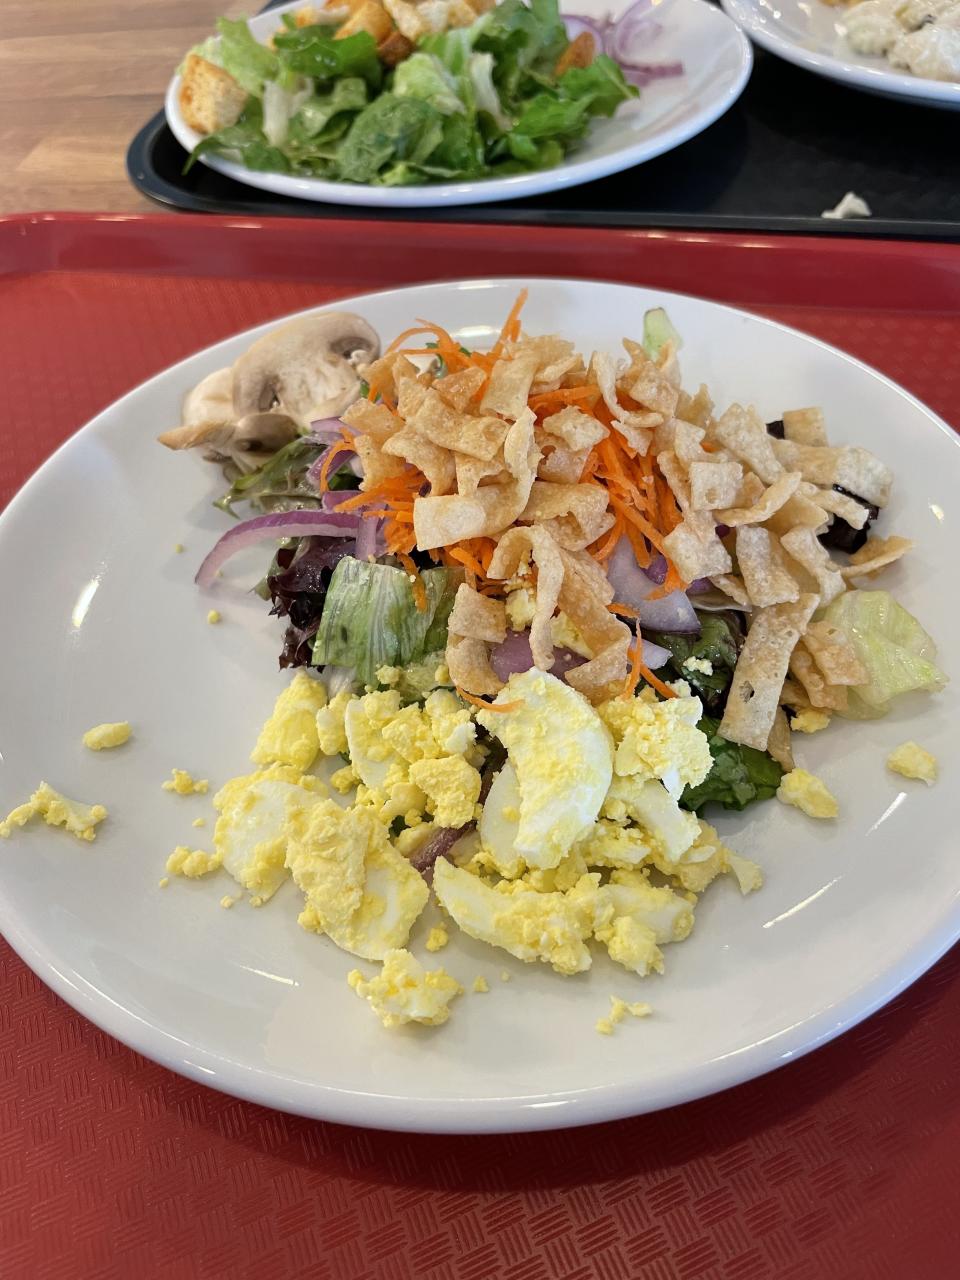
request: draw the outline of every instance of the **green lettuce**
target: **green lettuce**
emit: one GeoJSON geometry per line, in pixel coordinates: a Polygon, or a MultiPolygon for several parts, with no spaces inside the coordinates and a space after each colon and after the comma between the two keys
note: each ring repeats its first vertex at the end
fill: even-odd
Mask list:
{"type": "Polygon", "coordinates": [[[247,92],[259,97],[262,93],[264,81],[276,79],[280,72],[280,62],[276,53],[265,45],[259,43],[252,34],[246,21],[220,18],[217,25],[220,36],[219,56],[216,62],[233,77],[247,92]]]}
{"type": "Polygon", "coordinates": [[[375,91],[382,84],[383,68],[378,58],[376,43],[369,33],[361,31],[341,39],[334,39],[331,26],[313,25],[275,35],[275,45],[285,67],[294,72],[311,77],[319,82],[327,84],[343,77],[360,77],[375,91]]]}
{"type": "Polygon", "coordinates": [[[288,22],[274,37],[274,49],[257,44],[244,21],[221,21],[219,46],[203,45],[204,55],[226,67],[253,96],[238,123],[202,140],[189,159],[187,169],[204,153],[216,152],[256,170],[272,170],[347,182],[399,185],[511,175],[560,165],[567,151],[582,139],[594,117],[608,115],[637,93],[611,59],[600,54],[590,66],[556,74],[557,61],[569,43],[556,0],[504,0],[468,27],[426,36],[396,69],[383,68],[373,38],[363,31],[337,41],[329,24],[297,28],[288,22]]]}
{"type": "Polygon", "coordinates": [[[681,807],[699,813],[707,803],[717,803],[727,809],[742,810],[754,802],[769,799],[775,794],[783,774],[783,768],[766,752],[730,742],[719,735],[719,719],[703,716],[698,726],[707,736],[713,765],[706,779],[696,787],[686,786],[679,802],[681,807]]]}
{"type": "Polygon", "coordinates": [[[443,568],[429,569],[420,574],[426,594],[426,609],[418,610],[408,575],[401,569],[346,557],[339,562],[328,585],[323,612],[313,648],[313,663],[322,666],[328,664],[354,668],[361,683],[375,683],[377,670],[384,665],[405,667],[445,648],[448,621],[458,586],[463,580],[462,571],[443,568]]]}
{"type": "Polygon", "coordinates": [[[888,712],[891,699],[904,693],[920,690],[938,693],[949,679],[933,661],[937,652],[935,643],[915,618],[885,591],[856,590],[845,592],[819,613],[817,617],[840,629],[851,642],[868,675],[868,683],[849,689],[848,710],[839,714],[856,719],[878,718],[888,712]]]}
{"type": "Polygon", "coordinates": [[[642,344],[646,353],[651,359],[656,360],[663,346],[670,340],[677,351],[682,345],[682,339],[670,320],[666,311],[662,307],[647,310],[644,315],[642,344]]]}
{"type": "Polygon", "coordinates": [[[429,103],[413,97],[399,97],[391,93],[383,93],[355,118],[339,149],[337,156],[337,171],[342,180],[360,183],[370,183],[382,169],[394,163],[405,161],[415,166],[423,162],[443,140],[443,115],[429,103]]]}
{"type": "Polygon", "coordinates": [[[702,628],[699,636],[644,630],[644,638],[669,650],[672,656],[667,664],[672,676],[687,681],[694,693],[700,697],[705,711],[711,715],[721,716],[744,636],[740,615],[730,610],[713,612],[702,611],[697,614],[702,628]],[[691,658],[711,663],[712,674],[684,667],[685,662],[691,658]]]}
{"type": "Polygon", "coordinates": [[[233,503],[245,500],[263,512],[271,512],[320,507],[321,503],[315,486],[305,479],[307,470],[323,451],[324,446],[305,437],[298,437],[277,451],[256,471],[237,476],[229,489],[214,505],[234,516],[233,503]]]}

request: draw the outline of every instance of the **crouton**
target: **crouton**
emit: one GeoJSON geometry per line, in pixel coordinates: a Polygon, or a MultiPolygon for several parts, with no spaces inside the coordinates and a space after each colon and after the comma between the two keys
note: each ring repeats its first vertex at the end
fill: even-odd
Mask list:
{"type": "Polygon", "coordinates": [[[401,34],[414,43],[430,32],[431,28],[428,23],[420,13],[415,5],[408,3],[404,0],[384,0],[386,9],[401,34]]]}
{"type": "Polygon", "coordinates": [[[410,56],[414,49],[414,45],[398,31],[394,30],[386,39],[378,44],[377,53],[380,60],[386,67],[394,67],[410,56]]]}
{"type": "Polygon", "coordinates": [[[181,112],[187,125],[198,133],[209,134],[236,123],[249,96],[232,76],[221,68],[191,52],[186,59],[182,73],[179,101],[181,112]]]}
{"type": "Polygon", "coordinates": [[[590,32],[581,32],[574,40],[569,43],[559,58],[555,67],[555,73],[558,77],[568,70],[575,68],[587,68],[594,59],[596,49],[594,37],[590,32]]]}
{"type": "Polygon", "coordinates": [[[466,0],[466,2],[473,11],[476,16],[479,16],[496,6],[497,0],[466,0]]]}
{"type": "Polygon", "coordinates": [[[393,30],[393,23],[385,8],[372,0],[368,0],[352,12],[351,16],[334,34],[334,39],[342,39],[362,31],[368,32],[378,44],[386,40],[393,30]]]}

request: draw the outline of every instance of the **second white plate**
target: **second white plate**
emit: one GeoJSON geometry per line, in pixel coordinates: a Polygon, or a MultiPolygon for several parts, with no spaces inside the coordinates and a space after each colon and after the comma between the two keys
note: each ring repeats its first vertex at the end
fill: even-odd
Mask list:
{"type": "MultiPolygon", "coordinates": [[[[752,67],[752,47],[733,22],[703,0],[654,0],[661,32],[643,53],[646,60],[657,63],[681,62],[685,70],[681,76],[653,81],[636,101],[624,105],[612,119],[595,121],[584,143],[557,168],[503,178],[397,187],[342,183],[278,173],[257,173],[217,155],[202,156],[203,163],[243,184],[298,199],[358,206],[409,208],[488,203],[521,198],[572,187],[634,167],[672,149],[704,130],[732,106],[745,87],[752,67]]],[[[202,138],[185,123],[179,107],[180,76],[175,75],[167,89],[165,109],[168,125],[183,148],[190,152],[202,138]]],[[[571,0],[560,8],[587,16],[615,15],[626,7],[626,0],[571,0]]],[[[300,0],[250,19],[251,31],[264,43],[276,29],[281,13],[303,7],[300,0]]]]}
{"type": "Polygon", "coordinates": [[[960,111],[960,83],[946,83],[927,80],[894,70],[884,58],[863,56],[854,52],[845,40],[845,8],[828,6],[819,0],[721,0],[724,10],[757,44],[790,62],[833,80],[883,96],[960,111]]]}

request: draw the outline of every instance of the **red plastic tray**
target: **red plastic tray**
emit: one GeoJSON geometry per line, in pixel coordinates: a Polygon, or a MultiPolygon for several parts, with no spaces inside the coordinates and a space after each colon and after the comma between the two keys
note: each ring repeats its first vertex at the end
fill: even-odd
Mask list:
{"type": "MultiPolygon", "coordinates": [[[[442,1138],[382,1134],[295,1119],[225,1097],[156,1067],[95,1029],[51,993],[0,942],[0,1274],[5,1280],[229,1277],[233,1280],[864,1280],[944,1280],[958,1274],[960,1237],[960,947],[887,1009],[834,1043],[764,1079],[671,1111],[604,1126],[538,1136],[442,1138]]],[[[788,321],[865,359],[900,381],[960,428],[960,246],[612,231],[394,224],[45,214],[0,220],[0,359],[5,408],[0,433],[0,503],[70,433],[119,394],[186,354],[248,325],[354,291],[464,274],[572,275],[641,283],[702,294],[788,321]]]]}

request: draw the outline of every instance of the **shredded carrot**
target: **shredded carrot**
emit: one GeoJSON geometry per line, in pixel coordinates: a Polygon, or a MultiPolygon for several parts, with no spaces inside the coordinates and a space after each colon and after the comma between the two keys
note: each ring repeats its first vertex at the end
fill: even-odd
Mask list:
{"type": "Polygon", "coordinates": [[[427,607],[427,598],[425,586],[422,578],[413,560],[405,552],[397,552],[397,558],[411,579],[412,592],[416,608],[423,613],[427,607]]]}
{"type": "Polygon", "coordinates": [[[624,688],[620,695],[622,699],[629,699],[634,693],[641,677],[667,699],[677,697],[676,691],[672,689],[651,672],[642,661],[642,642],[638,638],[631,652],[632,663],[631,670],[624,688]]]}
{"type": "Polygon", "coordinates": [[[520,314],[528,298],[528,290],[523,288],[518,295],[504,323],[497,341],[490,353],[494,361],[499,357],[508,341],[516,341],[520,334],[520,314]]]}
{"type": "Polygon", "coordinates": [[[467,702],[482,709],[504,714],[519,709],[525,705],[525,701],[521,699],[513,702],[497,705],[488,702],[467,692],[458,686],[454,686],[458,695],[467,702]]]}
{"type": "Polygon", "coordinates": [[[639,612],[632,607],[621,602],[615,601],[607,605],[608,611],[617,615],[634,619],[639,619],[639,612]]]}
{"type": "Polygon", "coordinates": [[[600,390],[596,385],[589,384],[540,393],[530,397],[528,403],[530,408],[536,411],[554,405],[567,405],[580,400],[589,401],[597,399],[600,395],[600,390]]]}
{"type": "Polygon", "coordinates": [[[449,556],[467,569],[478,578],[485,578],[483,566],[469,551],[458,545],[449,547],[446,549],[449,556]]]}
{"type": "MultiPolygon", "coordinates": [[[[323,463],[319,474],[317,488],[322,493],[328,491],[329,477],[334,460],[345,452],[352,452],[354,448],[354,441],[345,439],[331,446],[323,463]]],[[[338,503],[338,507],[343,505],[338,503]]]]}

